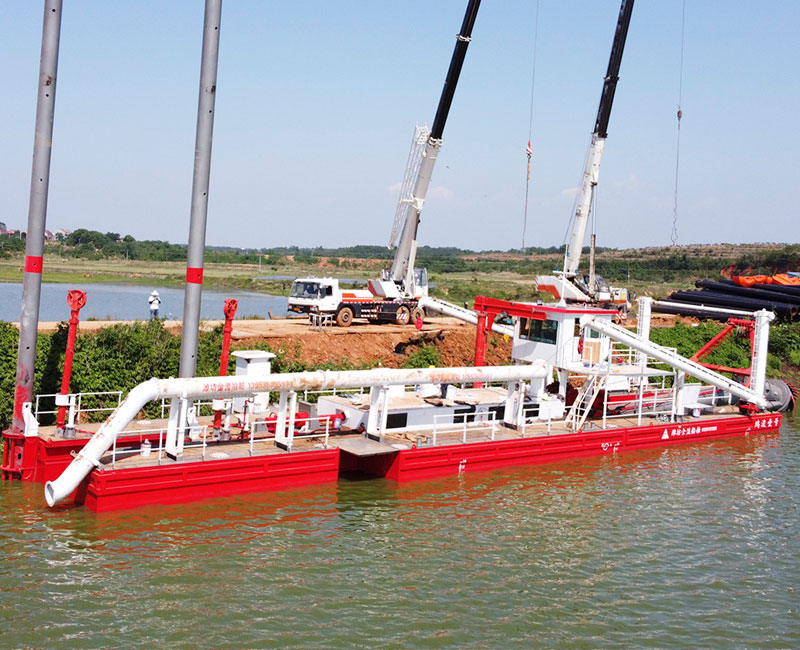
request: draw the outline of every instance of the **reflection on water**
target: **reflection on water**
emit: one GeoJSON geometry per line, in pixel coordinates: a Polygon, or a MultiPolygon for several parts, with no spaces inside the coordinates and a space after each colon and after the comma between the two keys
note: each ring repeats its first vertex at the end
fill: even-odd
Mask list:
{"type": "MultiPolygon", "coordinates": [[[[80,289],[87,293],[87,303],[80,313],[81,319],[142,320],[149,318],[149,308],[148,297],[153,289],[157,289],[162,300],[159,316],[168,319],[182,319],[184,300],[183,289],[155,286],[95,283],[83,285],[77,284],[43,283],[40,302],[40,321],[56,321],[69,320],[70,311],[65,298],[70,289],[80,289]]],[[[219,291],[203,289],[200,318],[217,320],[224,319],[223,311],[224,301],[230,297],[239,300],[237,317],[254,316],[266,318],[270,310],[276,317],[286,314],[288,302],[287,297],[231,290],[219,291]]],[[[19,320],[21,309],[22,283],[0,283],[0,320],[14,322],[19,320]]]]}
{"type": "Polygon", "coordinates": [[[343,479],[337,483],[273,493],[238,496],[176,506],[157,506],[98,516],[80,508],[45,509],[41,485],[3,483],[0,521],[3,647],[266,647],[497,648],[604,647],[715,648],[800,646],[795,588],[800,574],[796,541],[800,535],[800,435],[790,415],[781,433],[601,457],[404,484],[378,479],[343,479]]]}

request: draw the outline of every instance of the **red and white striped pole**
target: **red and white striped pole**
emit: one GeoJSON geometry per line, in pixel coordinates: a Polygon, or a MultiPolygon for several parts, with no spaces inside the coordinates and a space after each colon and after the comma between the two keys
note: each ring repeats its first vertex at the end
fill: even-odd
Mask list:
{"type": "Polygon", "coordinates": [[[56,87],[62,8],[62,0],[46,0],[44,4],[43,28],[30,191],[23,286],[12,431],[19,434],[24,431],[22,408],[24,403],[32,401],[38,328],[46,217],[50,170],[56,87]]]}
{"type": "Polygon", "coordinates": [[[212,146],[221,14],[221,0],[206,0],[205,11],[197,121],[195,155],[189,239],[187,254],[187,267],[179,373],[179,377],[194,377],[196,369],[198,336],[202,294],[203,268],[212,146]]]}

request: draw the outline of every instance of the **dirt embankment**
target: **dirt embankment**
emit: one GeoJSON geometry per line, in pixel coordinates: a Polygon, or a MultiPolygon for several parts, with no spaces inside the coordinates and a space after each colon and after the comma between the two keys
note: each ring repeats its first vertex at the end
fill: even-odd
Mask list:
{"type": "MultiPolygon", "coordinates": [[[[354,365],[381,365],[385,367],[401,367],[410,353],[426,345],[435,345],[445,366],[472,366],[474,362],[475,339],[476,333],[475,326],[449,317],[428,317],[421,331],[412,326],[376,325],[356,321],[348,328],[331,327],[313,330],[305,318],[280,318],[269,320],[234,320],[232,334],[233,348],[238,349],[264,349],[268,346],[273,351],[285,349],[288,357],[309,364],[347,361],[354,365]]],[[[489,365],[501,365],[510,362],[511,342],[493,334],[487,340],[487,361],[489,365]]],[[[80,323],[78,330],[87,333],[128,321],[86,321],[80,323]]],[[[39,322],[39,332],[51,332],[57,330],[58,322],[39,322]]],[[[164,321],[164,327],[180,335],[181,321],[164,321]]],[[[210,329],[224,323],[221,321],[202,321],[201,328],[210,329]]]]}
{"type": "MultiPolygon", "coordinates": [[[[381,365],[385,367],[401,367],[411,353],[425,345],[435,345],[444,366],[470,366],[474,364],[476,327],[453,318],[442,317],[428,317],[421,331],[412,326],[374,325],[355,321],[349,328],[331,327],[313,330],[307,320],[298,318],[281,318],[270,320],[234,320],[232,339],[235,349],[264,349],[268,346],[273,351],[285,350],[288,357],[308,364],[347,361],[354,365],[381,365]]],[[[491,333],[487,339],[487,364],[502,365],[510,362],[511,340],[491,333]]],[[[653,314],[652,327],[670,327],[679,319],[688,324],[695,320],[672,316],[653,314]]],[[[125,321],[85,321],[78,326],[82,332],[94,331],[125,321]]],[[[181,326],[180,321],[165,321],[164,326],[179,335],[181,326]]],[[[41,322],[39,331],[54,331],[59,323],[41,322]]],[[[202,327],[209,330],[223,321],[202,321],[202,327]]],[[[636,319],[628,319],[626,327],[636,327],[636,319]]]]}
{"type": "MultiPolygon", "coordinates": [[[[355,323],[349,328],[328,328],[313,331],[306,321],[289,320],[262,321],[242,321],[242,325],[234,325],[232,337],[237,347],[263,348],[268,345],[274,351],[285,349],[288,357],[308,364],[347,361],[355,365],[380,365],[384,367],[401,367],[411,353],[425,345],[435,345],[444,366],[470,366],[474,364],[475,339],[475,327],[452,318],[427,319],[422,330],[394,325],[374,325],[355,323]]],[[[492,334],[487,344],[489,365],[509,363],[512,342],[492,334]]]]}

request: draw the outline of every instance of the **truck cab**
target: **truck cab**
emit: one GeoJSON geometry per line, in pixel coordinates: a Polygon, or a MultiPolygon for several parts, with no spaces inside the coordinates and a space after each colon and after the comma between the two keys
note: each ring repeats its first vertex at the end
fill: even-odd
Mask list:
{"type": "Polygon", "coordinates": [[[336,312],[340,304],[349,300],[370,300],[374,297],[369,291],[349,289],[343,291],[340,287],[338,279],[329,277],[322,278],[318,277],[308,277],[304,278],[298,278],[293,282],[288,302],[288,310],[300,313],[332,313],[336,312]]]}
{"type": "Polygon", "coordinates": [[[297,278],[292,285],[288,302],[288,310],[300,313],[308,313],[312,311],[334,311],[339,303],[340,290],[338,280],[333,278],[297,278]]]}

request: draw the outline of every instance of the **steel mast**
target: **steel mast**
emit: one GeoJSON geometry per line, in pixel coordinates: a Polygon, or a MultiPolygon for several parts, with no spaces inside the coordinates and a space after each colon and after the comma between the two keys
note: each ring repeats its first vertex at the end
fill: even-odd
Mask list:
{"type": "Polygon", "coordinates": [[[26,241],[25,264],[13,415],[13,431],[20,434],[24,429],[22,407],[24,403],[32,401],[33,393],[44,247],[44,234],[46,219],[50,171],[62,9],[62,0],[46,0],[44,7],[43,27],[33,156],[26,241]]]}
{"type": "Polygon", "coordinates": [[[421,213],[430,182],[437,155],[442,145],[442,135],[471,37],[472,31],[480,4],[480,0],[470,0],[458,35],[432,127],[423,152],[407,215],[392,266],[388,273],[384,273],[384,280],[392,280],[400,289],[401,296],[414,295],[414,269],[417,247],[416,237],[421,213]]]}
{"type": "Polygon", "coordinates": [[[192,377],[196,372],[198,335],[202,294],[203,268],[208,206],[208,199],[213,131],[222,0],[206,0],[203,37],[193,182],[185,293],[179,372],[179,377],[192,377]]]}
{"type": "MultiPolygon", "coordinates": [[[[569,278],[577,275],[581,255],[593,197],[599,174],[599,167],[607,135],[607,128],[619,75],[620,66],[633,7],[634,0],[622,0],[607,72],[605,78],[594,130],[584,171],[570,240],[565,256],[564,273],[569,278]]],[[[589,291],[595,291],[592,286],[589,291]]]]}

